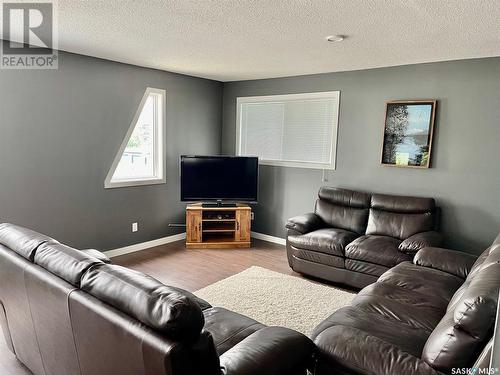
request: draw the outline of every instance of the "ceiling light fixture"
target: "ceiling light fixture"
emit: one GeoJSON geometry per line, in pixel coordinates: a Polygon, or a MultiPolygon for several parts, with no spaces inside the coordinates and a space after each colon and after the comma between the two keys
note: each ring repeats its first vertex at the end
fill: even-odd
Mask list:
{"type": "Polygon", "coordinates": [[[329,42],[341,42],[347,38],[347,36],[343,35],[330,35],[332,36],[327,36],[326,39],[329,42]]]}

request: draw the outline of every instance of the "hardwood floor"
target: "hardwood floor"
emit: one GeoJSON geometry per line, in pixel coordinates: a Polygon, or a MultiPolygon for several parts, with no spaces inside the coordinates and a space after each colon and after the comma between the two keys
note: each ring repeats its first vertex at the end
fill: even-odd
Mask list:
{"type": "MultiPolygon", "coordinates": [[[[288,265],[284,246],[253,239],[251,249],[217,249],[185,250],[184,241],[180,241],[142,251],[113,258],[113,263],[143,272],[152,276],[166,284],[176,286],[191,291],[195,291],[215,282],[240,272],[251,266],[259,266],[282,273],[293,275],[298,275],[291,270],[288,265]]],[[[8,349],[6,345],[2,334],[0,334],[0,375],[31,375],[30,371],[20,363],[8,349]]]]}
{"type": "Polygon", "coordinates": [[[288,265],[284,246],[253,239],[251,249],[195,249],[185,250],[184,241],[180,241],[139,252],[113,258],[113,263],[143,272],[156,278],[165,284],[176,286],[191,291],[195,291],[220,280],[240,272],[251,266],[259,266],[282,273],[293,275],[298,275],[290,269],[288,265]]]}

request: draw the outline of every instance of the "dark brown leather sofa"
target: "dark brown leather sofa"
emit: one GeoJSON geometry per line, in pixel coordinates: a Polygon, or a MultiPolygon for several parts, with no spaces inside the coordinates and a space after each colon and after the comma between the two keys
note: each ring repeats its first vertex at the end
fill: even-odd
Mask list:
{"type": "Polygon", "coordinates": [[[149,276],[119,266],[105,263],[109,260],[97,250],[80,251],[64,245],[44,235],[10,224],[0,224],[0,321],[8,347],[35,375],[108,375],[113,374],[128,375],[202,375],[207,374],[272,375],[304,374],[313,349],[313,342],[300,333],[281,327],[267,327],[249,318],[223,308],[215,307],[184,290],[164,285],[149,276]]]}
{"type": "Polygon", "coordinates": [[[371,284],[383,273],[392,267],[404,261],[412,260],[417,251],[424,247],[441,245],[441,236],[437,231],[439,215],[434,199],[373,194],[331,187],[322,187],[319,191],[314,212],[292,218],[286,223],[287,233],[286,241],[288,261],[291,268],[297,272],[358,288],[371,284]]]}
{"type": "Polygon", "coordinates": [[[500,283],[500,234],[492,245],[478,257],[456,251],[438,248],[425,248],[419,251],[412,262],[403,262],[383,274],[377,282],[361,290],[350,306],[340,309],[315,328],[312,336],[318,349],[317,375],[329,374],[420,375],[492,373],[487,371],[493,343],[493,335],[500,283]],[[475,367],[475,372],[464,372],[475,367]]]}

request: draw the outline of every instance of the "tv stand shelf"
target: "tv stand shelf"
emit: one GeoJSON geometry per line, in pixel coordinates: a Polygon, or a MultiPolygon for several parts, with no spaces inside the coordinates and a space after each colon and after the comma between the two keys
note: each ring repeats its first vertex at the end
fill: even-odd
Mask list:
{"type": "Polygon", "coordinates": [[[234,222],[237,220],[233,219],[202,219],[203,222],[234,222]]]}
{"type": "Polygon", "coordinates": [[[186,246],[188,249],[201,248],[246,248],[250,247],[251,209],[248,205],[242,204],[237,204],[233,207],[224,206],[212,207],[203,206],[201,203],[189,204],[186,209],[186,246]]]}
{"type": "Polygon", "coordinates": [[[208,230],[203,229],[202,232],[203,233],[213,233],[222,232],[220,233],[229,232],[235,232],[235,229],[206,229],[208,230]]]}

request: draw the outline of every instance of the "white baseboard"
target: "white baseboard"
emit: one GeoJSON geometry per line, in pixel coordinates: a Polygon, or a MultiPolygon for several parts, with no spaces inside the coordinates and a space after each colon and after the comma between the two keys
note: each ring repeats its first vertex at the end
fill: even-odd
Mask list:
{"type": "Polygon", "coordinates": [[[258,239],[274,243],[282,245],[285,245],[286,243],[286,239],[284,238],[277,237],[261,233],[252,231],[251,234],[252,237],[258,239]]]}
{"type": "Polygon", "coordinates": [[[186,232],[181,233],[153,240],[132,245],[128,246],[107,251],[104,253],[109,257],[114,257],[126,254],[143,250],[177,241],[182,240],[186,238],[186,232]]]}
{"type": "MultiPolygon", "coordinates": [[[[107,251],[104,252],[109,258],[114,257],[148,249],[154,247],[185,239],[186,237],[186,232],[178,234],[169,236],[153,240],[132,245],[128,246],[107,251]]],[[[285,245],[287,241],[283,238],[272,236],[265,234],[251,231],[251,237],[262,240],[278,244],[285,245]]]]}

